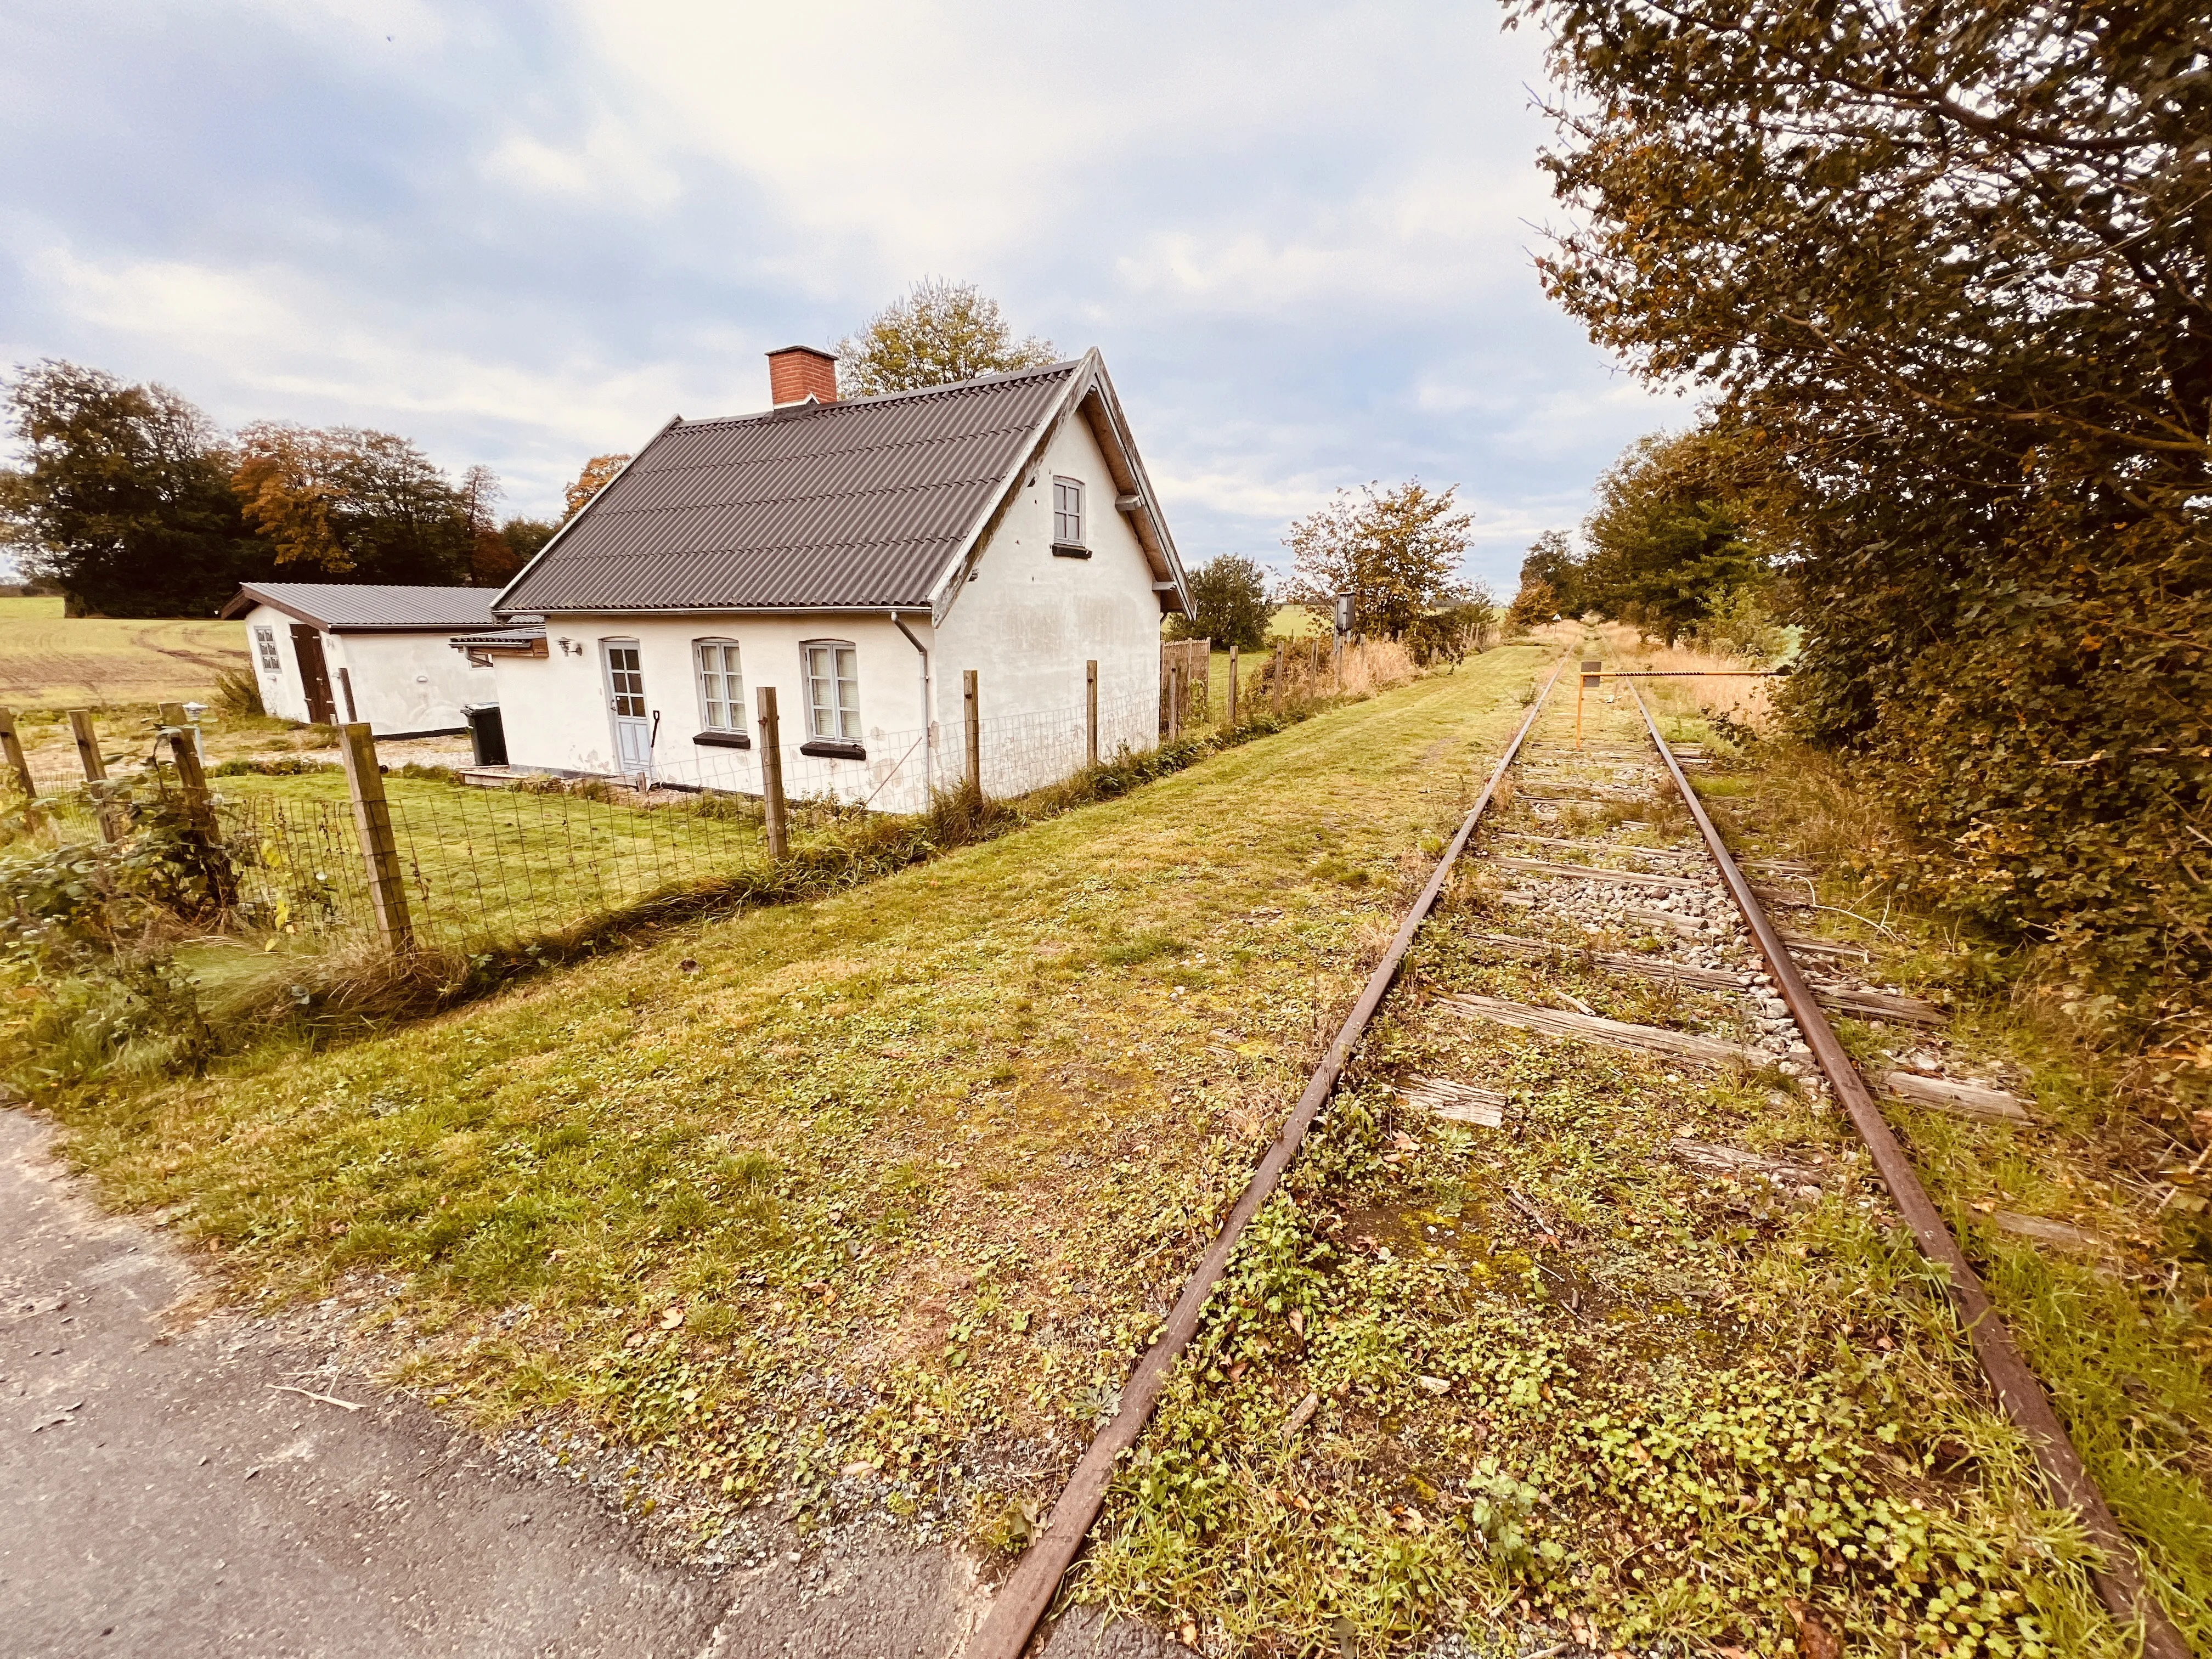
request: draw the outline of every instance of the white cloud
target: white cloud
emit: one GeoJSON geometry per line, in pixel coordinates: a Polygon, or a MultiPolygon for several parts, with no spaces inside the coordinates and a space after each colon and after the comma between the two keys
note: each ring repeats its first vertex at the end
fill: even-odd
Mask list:
{"type": "Polygon", "coordinates": [[[652,212],[675,201],[681,189],[677,175],[623,123],[604,116],[593,124],[581,143],[565,147],[520,132],[510,132],[485,157],[479,170],[488,184],[510,185],[524,191],[569,197],[599,204],[631,207],[652,212]]]}
{"type": "Polygon", "coordinates": [[[0,133],[54,162],[0,177],[0,310],[24,356],[59,355],[172,383],[228,421],[270,416],[387,426],[413,434],[449,466],[483,458],[544,500],[584,453],[635,444],[675,410],[722,414],[759,405],[765,347],[836,337],[917,275],[978,279],[1024,331],[1104,347],[1188,550],[1267,551],[1289,520],[1365,478],[1462,479],[1486,548],[1576,517],[1589,479],[1629,437],[1687,413],[1622,379],[1539,295],[1527,256],[1548,204],[1522,83],[1539,75],[1535,40],[1498,33],[1495,12],[1420,1],[1394,9],[1298,0],[1204,7],[1169,0],[1036,7],[1015,0],[832,0],[804,8],[696,0],[544,0],[522,13],[464,0],[212,0],[182,23],[149,0],[87,0],[95,24],[46,28],[7,74],[40,100],[0,109],[0,133]]]}
{"type": "Polygon", "coordinates": [[[545,499],[586,454],[641,441],[688,398],[694,410],[717,401],[696,374],[667,360],[623,363],[530,362],[471,353],[434,330],[412,338],[394,317],[362,318],[354,298],[301,272],[271,268],[222,270],[173,261],[98,261],[50,244],[25,261],[32,288],[57,312],[118,340],[136,342],[149,361],[183,359],[194,372],[164,374],[235,422],[258,416],[392,428],[420,440],[453,470],[479,458],[464,448],[467,434],[489,428],[507,433],[506,444],[532,461],[507,460],[518,488],[545,499]]]}

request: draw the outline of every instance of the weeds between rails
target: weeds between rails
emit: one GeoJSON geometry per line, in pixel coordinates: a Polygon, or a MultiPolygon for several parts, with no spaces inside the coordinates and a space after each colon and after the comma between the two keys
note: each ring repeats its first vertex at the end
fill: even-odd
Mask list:
{"type": "MultiPolygon", "coordinates": [[[[1779,1653],[2113,1654],[2134,1650],[2094,1596],[2077,1529],[2046,1504],[2023,1437],[1990,1406],[1940,1279],[1915,1251],[1786,1019],[1764,995],[1759,963],[1723,895],[1654,902],[1606,883],[1510,875],[1494,860],[1472,863],[1431,924],[1286,1188],[1255,1221],[1152,1428],[1115,1486],[1073,1595],[1158,1621],[1206,1653],[1382,1652],[1450,1634],[1480,1650],[1516,1650],[1527,1638],[1592,1649],[1779,1653]],[[1447,998],[1468,994],[1708,1036],[1751,1052],[1722,1066],[1573,1043],[1469,1017],[1447,998]],[[1504,1096],[1497,1128],[1444,1121],[1407,1099],[1416,1078],[1463,1080],[1504,1096]],[[1733,990],[1606,970],[1593,954],[1627,952],[1739,978],[1733,990]],[[1549,957],[1493,945],[1511,933],[1557,945],[1549,957]]],[[[1711,867],[1625,711],[1592,720],[1593,751],[1573,753],[1567,710],[1548,714],[1517,769],[1518,797],[1484,826],[1486,852],[1675,872],[1711,867]]]]}

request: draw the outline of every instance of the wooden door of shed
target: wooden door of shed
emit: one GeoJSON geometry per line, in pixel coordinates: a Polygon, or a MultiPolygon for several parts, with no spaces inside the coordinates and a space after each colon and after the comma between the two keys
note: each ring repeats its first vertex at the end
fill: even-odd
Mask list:
{"type": "Polygon", "coordinates": [[[337,725],[336,710],[320,631],[307,624],[294,623],[291,631],[311,724],[337,725]]]}

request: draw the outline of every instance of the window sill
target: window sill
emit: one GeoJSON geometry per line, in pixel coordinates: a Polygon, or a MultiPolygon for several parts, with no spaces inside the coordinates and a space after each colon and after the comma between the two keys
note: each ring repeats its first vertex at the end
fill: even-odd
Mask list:
{"type": "Polygon", "coordinates": [[[1050,548],[1054,556],[1061,557],[1087,559],[1091,556],[1091,550],[1085,545],[1054,542],[1050,548]]]}
{"type": "Polygon", "coordinates": [[[744,750],[751,749],[752,744],[750,736],[744,733],[714,731],[696,733],[691,741],[697,745],[744,750]]]}
{"type": "Polygon", "coordinates": [[[799,753],[811,757],[862,760],[866,758],[865,747],[858,742],[817,738],[803,742],[799,747],[799,753]]]}

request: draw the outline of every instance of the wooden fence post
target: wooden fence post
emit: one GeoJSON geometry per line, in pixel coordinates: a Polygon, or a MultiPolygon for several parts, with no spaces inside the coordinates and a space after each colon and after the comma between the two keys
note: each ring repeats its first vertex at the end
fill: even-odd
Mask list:
{"type": "Polygon", "coordinates": [[[223,847],[219,820],[216,816],[196,740],[182,704],[166,703],[160,706],[160,718],[170,746],[186,815],[199,845],[199,853],[216,902],[224,909],[233,908],[238,900],[235,872],[223,847]]]}
{"type": "Polygon", "coordinates": [[[787,832],[776,689],[773,686],[761,686],[757,692],[757,722],[761,749],[760,763],[764,809],[764,829],[770,861],[781,861],[787,854],[787,832]]]}
{"type": "Polygon", "coordinates": [[[1097,661],[1091,659],[1086,662],[1086,740],[1087,764],[1095,769],[1099,761],[1097,680],[1097,661]]]}
{"type": "Polygon", "coordinates": [[[963,683],[964,747],[967,779],[980,800],[982,795],[981,769],[980,716],[977,670],[963,670],[963,683]]]}
{"type": "Polygon", "coordinates": [[[1232,644],[1228,652],[1228,675],[1226,694],[1226,730],[1234,731],[1237,726],[1239,670],[1239,653],[1237,647],[1232,644]]]}
{"type": "Polygon", "coordinates": [[[1180,739],[1185,690],[1185,672],[1183,665],[1179,658],[1170,663],[1169,673],[1169,740],[1173,742],[1180,739]]]}
{"type": "MultiPolygon", "coordinates": [[[[366,865],[377,927],[386,944],[395,951],[406,950],[412,944],[412,931],[399,854],[371,729],[367,723],[349,723],[338,727],[339,746],[366,865]]],[[[188,733],[176,748],[180,755],[190,747],[188,733]]]]}
{"type": "Polygon", "coordinates": [[[0,707],[0,748],[4,748],[5,762],[16,784],[27,801],[35,799],[37,790],[17,729],[14,712],[9,708],[0,707]]]}
{"type": "Polygon", "coordinates": [[[105,763],[100,753],[92,714],[87,709],[69,710],[69,719],[86,781],[99,781],[106,779],[105,763]]]}
{"type": "Polygon", "coordinates": [[[1287,641],[1278,640],[1274,656],[1273,685],[1273,703],[1274,714],[1280,717],[1285,707],[1285,684],[1287,671],[1287,641]]]}

